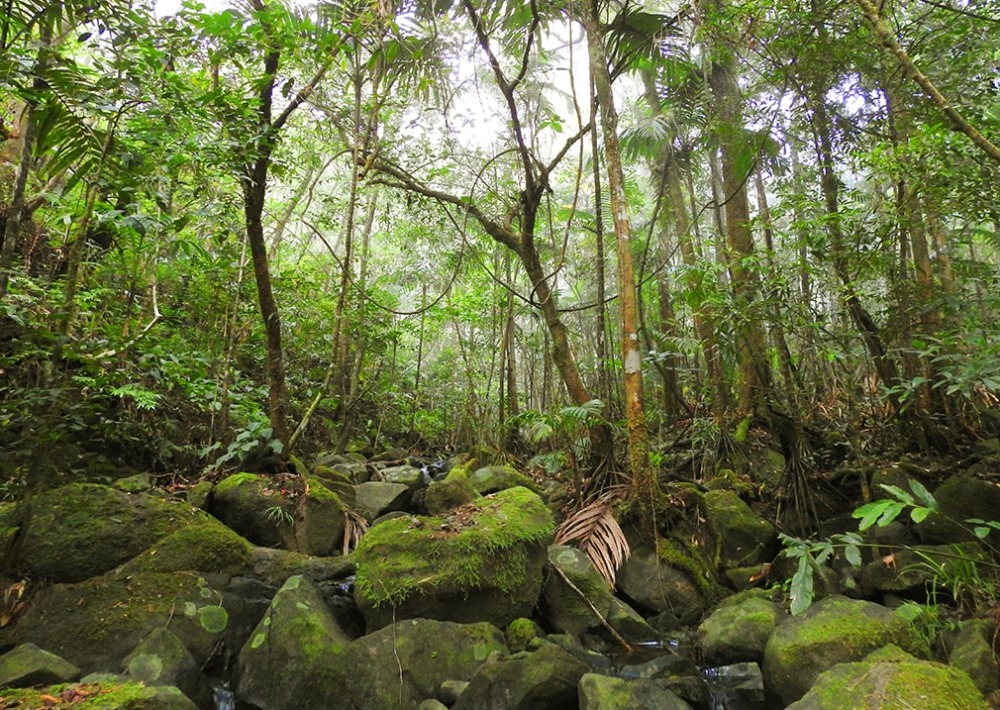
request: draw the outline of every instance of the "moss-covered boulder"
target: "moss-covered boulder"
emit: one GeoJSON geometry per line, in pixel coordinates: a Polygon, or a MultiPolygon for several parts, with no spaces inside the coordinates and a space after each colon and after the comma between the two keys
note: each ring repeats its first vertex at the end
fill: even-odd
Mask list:
{"type": "Polygon", "coordinates": [[[301,575],[310,581],[317,582],[342,579],[354,573],[356,568],[354,561],[349,557],[313,557],[298,552],[271,548],[252,547],[253,574],[274,588],[280,588],[290,576],[301,575]]]}
{"type": "Polygon", "coordinates": [[[515,710],[531,708],[577,708],[577,686],[580,678],[590,670],[589,666],[555,644],[541,641],[536,650],[517,653],[507,657],[496,655],[489,658],[472,677],[469,684],[451,710],[515,710]]]}
{"type": "Polygon", "coordinates": [[[626,710],[636,708],[655,708],[659,710],[690,710],[691,706],[671,691],[663,681],[651,680],[628,680],[590,673],[581,676],[578,689],[580,710],[626,710]]]}
{"type": "Polygon", "coordinates": [[[468,482],[476,492],[484,495],[519,486],[538,492],[538,487],[532,479],[508,465],[499,465],[479,468],[469,475],[468,482]]]}
{"type": "Polygon", "coordinates": [[[346,517],[340,496],[324,486],[319,478],[307,477],[308,489],[296,506],[296,518],[294,528],[295,549],[303,554],[321,556],[333,555],[340,547],[344,533],[346,517]]]}
{"type": "Polygon", "coordinates": [[[684,549],[671,540],[660,540],[658,551],[645,544],[633,544],[631,555],[619,571],[617,581],[618,589],[631,604],[642,611],[670,614],[678,624],[690,624],[698,622],[708,606],[708,599],[712,592],[711,570],[705,560],[695,553],[684,549]]]}
{"type": "Polygon", "coordinates": [[[501,630],[488,623],[461,624],[429,619],[413,619],[396,623],[359,639],[350,645],[343,657],[343,666],[349,670],[347,681],[349,706],[359,710],[381,710],[385,708],[413,708],[424,700],[434,698],[444,681],[468,681],[490,655],[507,656],[508,650],[501,630]]]}
{"type": "Polygon", "coordinates": [[[77,680],[81,677],[80,669],[59,656],[48,652],[31,643],[25,643],[0,656],[0,687],[28,687],[38,685],[49,685],[69,682],[77,680]]]}
{"type": "Polygon", "coordinates": [[[883,548],[884,552],[891,549],[892,563],[888,565],[883,556],[886,552],[864,566],[861,575],[861,587],[864,594],[871,598],[879,598],[887,592],[906,596],[910,593],[917,595],[934,583],[935,577],[960,574],[961,570],[968,569],[968,563],[989,565],[989,556],[978,542],[970,541],[951,545],[917,545],[902,547],[883,548]]]}
{"type": "Polygon", "coordinates": [[[161,539],[145,551],[124,564],[119,570],[119,574],[131,574],[139,572],[168,572],[191,571],[211,573],[237,574],[251,570],[253,561],[249,542],[214,518],[206,517],[161,539]]]}
{"type": "MultiPolygon", "coordinates": [[[[972,530],[972,526],[965,522],[967,519],[996,520],[1000,515],[1000,489],[991,482],[966,475],[957,475],[949,478],[932,492],[938,504],[938,511],[930,515],[916,527],[921,540],[926,544],[946,544],[976,540],[972,530]]],[[[992,531],[988,539],[993,546],[1000,545],[1000,531],[992,531]]]]}
{"type": "Polygon", "coordinates": [[[140,573],[119,576],[113,573],[74,584],[57,584],[39,591],[26,610],[13,625],[0,630],[0,645],[32,643],[62,657],[80,668],[84,673],[121,667],[122,660],[154,629],[167,628],[174,632],[201,665],[207,660],[228,623],[228,615],[220,604],[221,594],[194,572],[140,573]]]}
{"type": "Polygon", "coordinates": [[[461,622],[489,621],[502,628],[517,617],[529,615],[541,593],[546,552],[554,527],[551,513],[538,495],[518,486],[477,500],[439,517],[404,516],[373,526],[353,554],[358,567],[354,594],[370,630],[380,628],[394,620],[422,617],[461,622]]]}
{"type": "Polygon", "coordinates": [[[725,566],[740,567],[767,562],[773,558],[777,550],[777,532],[773,524],[754,513],[734,490],[711,490],[704,494],[705,515],[716,541],[718,558],[725,566]]]}
{"type": "Polygon", "coordinates": [[[323,709],[331,707],[331,699],[343,697],[345,689],[345,671],[341,655],[351,640],[338,625],[324,603],[321,593],[315,585],[300,576],[294,576],[288,579],[272,600],[267,612],[238,655],[236,696],[242,702],[249,703],[264,710],[281,710],[285,708],[323,709]]]}
{"type": "Polygon", "coordinates": [[[408,489],[414,490],[424,484],[424,477],[420,469],[416,467],[404,464],[404,465],[393,466],[382,469],[379,473],[381,480],[391,483],[395,483],[407,486],[408,489]]]}
{"type": "Polygon", "coordinates": [[[779,605],[759,594],[750,592],[742,594],[725,601],[703,621],[698,630],[702,656],[706,663],[712,665],[724,665],[748,661],[759,662],[763,660],[766,644],[775,627],[788,616],[779,605]]]}
{"type": "Polygon", "coordinates": [[[17,565],[25,574],[55,582],[78,582],[103,574],[138,554],[160,539],[192,523],[205,520],[206,516],[185,503],[146,493],[130,494],[103,485],[78,483],[44,492],[33,499],[29,521],[22,540],[17,565]]]}
{"type": "Polygon", "coordinates": [[[197,662],[177,636],[169,630],[160,628],[154,630],[123,660],[122,667],[129,678],[150,686],[174,686],[180,690],[199,707],[210,707],[212,700],[212,691],[201,671],[201,665],[197,662]]]}
{"type": "Polygon", "coordinates": [[[981,692],[990,693],[997,690],[1000,685],[1000,667],[993,650],[996,628],[994,622],[984,619],[964,621],[950,646],[948,658],[950,664],[967,673],[981,692]]]}
{"type": "Polygon", "coordinates": [[[403,484],[380,481],[370,481],[354,486],[356,509],[370,522],[385,513],[404,510],[413,496],[410,488],[403,484]]]}
{"type": "Polygon", "coordinates": [[[874,603],[835,596],[821,600],[799,615],[788,619],[774,630],[765,647],[763,669],[766,689],[787,704],[801,698],[821,673],[837,664],[862,660],[869,652],[889,644],[895,644],[921,655],[927,655],[925,644],[906,620],[889,609],[874,603]]]}
{"type": "Polygon", "coordinates": [[[859,708],[878,708],[886,710],[917,708],[938,708],[952,710],[987,710],[990,706],[967,674],[959,669],[941,664],[917,659],[894,646],[889,646],[872,653],[861,661],[837,664],[820,675],[807,693],[798,701],[788,705],[788,710],[855,710],[859,708]]]}
{"type": "Polygon", "coordinates": [[[543,595],[546,622],[558,632],[579,636],[602,625],[600,617],[607,619],[613,596],[611,588],[595,569],[586,554],[574,547],[563,545],[553,545],[548,548],[548,560],[553,572],[547,576],[543,595]]]}
{"type": "Polygon", "coordinates": [[[424,507],[428,515],[439,515],[447,512],[457,507],[471,502],[477,498],[478,494],[467,481],[455,479],[445,479],[432,482],[427,488],[424,495],[424,507]]]}
{"type": "Polygon", "coordinates": [[[110,681],[87,683],[61,684],[40,688],[17,690],[0,690],[0,707],[34,709],[57,707],[70,707],[81,710],[198,710],[197,706],[178,689],[170,686],[150,687],[138,682],[110,681]],[[63,705],[54,705],[50,698],[58,698],[63,701],[63,705]]]}
{"type": "Polygon", "coordinates": [[[280,482],[265,475],[249,473],[236,473],[217,483],[213,494],[211,512],[226,525],[254,544],[269,547],[281,546],[290,549],[294,549],[294,534],[295,504],[289,495],[283,490],[280,482]]]}

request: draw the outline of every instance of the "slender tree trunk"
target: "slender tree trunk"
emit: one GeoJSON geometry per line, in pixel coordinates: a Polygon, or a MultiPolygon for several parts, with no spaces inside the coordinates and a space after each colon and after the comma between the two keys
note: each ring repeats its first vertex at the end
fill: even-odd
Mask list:
{"type": "Polygon", "coordinates": [[[642,357],[638,335],[638,296],[633,270],[631,231],[624,185],[624,176],[617,133],[618,116],[615,108],[610,75],[600,33],[596,1],[583,12],[582,22],[586,31],[591,70],[600,109],[609,186],[616,238],[619,295],[622,323],[622,354],[623,360],[626,422],[629,446],[629,464],[634,495],[638,501],[643,523],[652,530],[655,522],[655,509],[659,493],[658,482],[649,458],[649,442],[646,428],[643,396],[642,357]]]}
{"type": "MultiPolygon", "coordinates": [[[[594,209],[597,273],[595,278],[597,290],[596,333],[596,349],[598,377],[598,397],[606,402],[610,402],[611,388],[608,367],[608,360],[606,310],[606,289],[604,229],[602,194],[601,165],[597,131],[591,130],[591,145],[593,169],[594,197],[594,209]]],[[[597,100],[593,83],[591,78],[591,114],[596,116],[597,100]]]]}

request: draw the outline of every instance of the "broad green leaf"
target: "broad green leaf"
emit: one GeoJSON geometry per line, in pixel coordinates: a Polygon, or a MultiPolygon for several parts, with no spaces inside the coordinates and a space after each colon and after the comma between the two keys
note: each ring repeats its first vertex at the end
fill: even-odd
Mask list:
{"type": "Polygon", "coordinates": [[[880,487],[895,497],[899,501],[911,505],[915,503],[914,497],[908,492],[897,486],[886,484],[879,484],[880,487]]]}
{"type": "Polygon", "coordinates": [[[796,615],[806,610],[812,603],[814,596],[812,561],[808,555],[800,558],[797,570],[792,579],[790,588],[791,600],[790,610],[792,614],[796,615]]]}

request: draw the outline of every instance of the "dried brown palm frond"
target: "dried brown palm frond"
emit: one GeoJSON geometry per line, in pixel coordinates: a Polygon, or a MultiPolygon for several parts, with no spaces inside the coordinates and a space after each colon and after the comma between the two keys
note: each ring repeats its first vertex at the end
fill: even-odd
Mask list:
{"type": "Polygon", "coordinates": [[[556,530],[555,543],[560,545],[574,540],[580,550],[586,554],[596,569],[612,588],[614,587],[617,571],[630,555],[630,549],[624,533],[614,517],[612,503],[615,496],[606,494],[570,515],[556,530]]]}
{"type": "Polygon", "coordinates": [[[350,508],[345,508],[345,526],[342,549],[342,554],[346,555],[355,548],[368,529],[368,524],[366,520],[362,515],[350,508]]]}

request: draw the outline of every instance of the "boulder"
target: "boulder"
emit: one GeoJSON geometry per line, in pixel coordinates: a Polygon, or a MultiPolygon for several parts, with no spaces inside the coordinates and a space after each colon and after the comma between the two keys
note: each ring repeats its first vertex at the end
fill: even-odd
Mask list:
{"type": "Polygon", "coordinates": [[[478,494],[466,481],[457,479],[446,479],[432,482],[427,488],[424,495],[424,506],[428,515],[440,515],[457,507],[471,502],[477,498],[478,494]]]}
{"type": "Polygon", "coordinates": [[[194,522],[207,520],[205,514],[185,503],[146,493],[130,494],[97,484],[78,483],[43,492],[32,500],[30,520],[25,530],[16,566],[26,574],[56,582],[78,582],[103,574],[148,548],[156,541],[194,522]]]}
{"type": "Polygon", "coordinates": [[[707,665],[725,665],[748,661],[761,662],[768,639],[775,628],[787,616],[780,606],[758,593],[749,592],[725,600],[698,628],[702,657],[707,665]]]}
{"type": "Polygon", "coordinates": [[[333,555],[339,549],[344,534],[346,518],[342,501],[338,495],[323,485],[319,478],[307,477],[308,491],[296,506],[294,531],[295,549],[305,555],[324,556],[333,555]]]}
{"type": "Polygon", "coordinates": [[[579,682],[578,693],[580,710],[631,710],[635,708],[655,708],[659,710],[690,710],[691,706],[667,688],[662,682],[653,680],[628,680],[590,673],[582,676],[579,682]]]}
{"type": "Polygon", "coordinates": [[[743,567],[762,563],[772,560],[777,551],[777,532],[773,524],[757,515],[733,490],[711,490],[704,494],[705,516],[716,540],[717,551],[722,564],[731,567],[743,567]]]}
{"type": "Polygon", "coordinates": [[[424,477],[420,469],[409,465],[400,465],[382,469],[380,473],[381,478],[384,482],[393,483],[404,485],[411,491],[424,485],[424,477]]]}
{"type": "Polygon", "coordinates": [[[811,686],[819,674],[837,664],[860,660],[872,651],[888,644],[896,644],[922,655],[928,654],[924,643],[906,620],[886,607],[869,602],[834,596],[817,602],[800,615],[791,617],[774,630],[765,647],[763,670],[766,689],[787,704],[799,699],[811,686]]]}
{"type": "Polygon", "coordinates": [[[519,486],[538,492],[538,487],[532,479],[508,465],[486,466],[475,470],[468,478],[468,482],[476,492],[484,495],[519,486]]]}
{"type": "Polygon", "coordinates": [[[585,553],[574,547],[563,545],[553,545],[548,548],[549,566],[559,571],[547,575],[543,594],[545,621],[558,632],[579,636],[602,625],[594,610],[606,619],[610,609],[613,597],[612,591],[602,576],[598,573],[585,553]]]}
{"type": "Polygon", "coordinates": [[[618,572],[617,587],[630,603],[643,611],[672,614],[678,624],[694,624],[700,619],[707,607],[706,595],[710,592],[711,584],[709,577],[711,573],[704,561],[680,549],[669,540],[659,540],[662,556],[645,544],[633,545],[631,555],[618,572]]]}
{"type": "Polygon", "coordinates": [[[294,546],[293,535],[293,524],[295,513],[295,504],[283,491],[279,480],[265,475],[250,473],[236,473],[217,483],[213,494],[211,512],[226,525],[254,544],[269,547],[281,546],[291,550],[294,546]]]}
{"type": "Polygon", "coordinates": [[[77,706],[105,710],[198,710],[197,706],[178,689],[170,686],[147,686],[141,683],[111,680],[101,682],[64,684],[41,688],[16,690],[4,690],[0,702],[7,708],[41,708],[77,706]],[[64,699],[64,704],[56,706],[50,701],[52,697],[64,699]]]}
{"type": "Polygon", "coordinates": [[[111,573],[75,584],[56,584],[37,592],[28,607],[13,625],[0,630],[0,645],[32,643],[59,655],[80,668],[84,673],[120,667],[122,660],[155,628],[168,628],[177,635],[199,664],[206,662],[222,635],[228,622],[228,614],[220,604],[221,594],[203,579],[189,572],[161,573],[142,572],[127,576],[111,573]]]}
{"type": "Polygon", "coordinates": [[[48,652],[31,643],[25,643],[0,656],[0,687],[28,687],[38,685],[50,685],[75,681],[81,677],[80,669],[57,655],[48,652]]]}
{"type": "Polygon", "coordinates": [[[488,621],[503,629],[513,619],[531,614],[541,592],[546,546],[551,540],[554,525],[550,511],[535,493],[519,487],[476,500],[439,517],[400,517],[376,525],[363,537],[354,554],[357,567],[355,597],[370,631],[397,620],[419,617],[462,622],[488,621]]]}
{"type": "Polygon", "coordinates": [[[861,576],[862,592],[869,597],[879,597],[887,593],[920,595],[943,571],[944,576],[954,574],[960,567],[965,569],[967,561],[989,564],[988,556],[979,543],[970,541],[953,545],[918,545],[884,550],[887,554],[881,555],[864,567],[861,576]]]}
{"type": "Polygon", "coordinates": [[[248,541],[214,518],[207,516],[202,520],[187,526],[159,540],[146,550],[120,567],[119,574],[131,574],[139,572],[170,572],[189,571],[234,574],[249,571],[252,566],[251,546],[248,541]]]}
{"type": "Polygon", "coordinates": [[[963,622],[949,650],[948,659],[951,665],[967,673],[981,692],[990,693],[1000,688],[1000,670],[992,645],[995,638],[995,625],[988,620],[979,619],[963,622]]]}
{"type": "Polygon", "coordinates": [[[820,674],[810,689],[802,698],[788,706],[787,710],[853,710],[857,708],[947,708],[951,710],[987,710],[990,706],[967,674],[959,669],[934,662],[919,660],[892,645],[872,653],[860,661],[837,664],[820,674]]]}
{"type": "Polygon", "coordinates": [[[342,660],[343,653],[351,640],[339,627],[327,608],[317,587],[299,575],[288,579],[272,600],[267,612],[239,653],[235,695],[240,702],[249,703],[263,710],[282,710],[286,708],[321,709],[330,708],[331,698],[341,698],[345,691],[345,667],[342,660]]]}
{"type": "MultiPolygon", "coordinates": [[[[932,492],[938,504],[938,512],[931,514],[917,526],[918,534],[924,544],[946,544],[976,540],[972,530],[973,526],[965,522],[969,519],[995,520],[1000,509],[1000,489],[991,482],[965,475],[957,475],[949,478],[932,492]]],[[[992,531],[988,539],[993,546],[1000,545],[1000,531],[992,531]]]]}
{"type": "Polygon", "coordinates": [[[150,686],[174,686],[180,690],[199,707],[210,707],[212,700],[212,692],[198,664],[177,636],[167,629],[154,629],[124,660],[122,666],[129,678],[150,686]]]}
{"type": "Polygon", "coordinates": [[[340,661],[347,672],[347,697],[351,700],[347,706],[360,710],[382,710],[386,708],[413,708],[424,700],[436,698],[442,685],[449,681],[467,682],[490,655],[505,657],[508,652],[502,631],[487,623],[462,624],[428,619],[411,619],[386,627],[359,639],[350,645],[340,661]]]}
{"type": "Polygon", "coordinates": [[[469,684],[451,710],[520,710],[550,708],[577,708],[577,686],[580,678],[590,670],[588,666],[563,649],[551,643],[541,642],[535,651],[515,653],[507,658],[494,654],[474,674],[469,684]]]}
{"type": "Polygon", "coordinates": [[[404,484],[376,481],[370,481],[354,486],[355,494],[356,509],[370,522],[388,512],[404,510],[412,495],[410,489],[404,484]]]}

